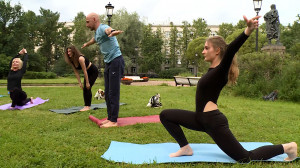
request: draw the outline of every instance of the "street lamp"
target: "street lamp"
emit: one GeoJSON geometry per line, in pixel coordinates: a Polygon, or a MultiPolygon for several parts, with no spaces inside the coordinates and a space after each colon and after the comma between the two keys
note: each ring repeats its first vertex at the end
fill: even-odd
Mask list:
{"type": "MultiPolygon", "coordinates": [[[[257,14],[258,17],[258,14],[261,9],[262,4],[262,0],[253,0],[254,8],[254,9],[257,14]]],[[[256,30],[256,53],[258,50],[258,27],[256,30]]]]}
{"type": "Polygon", "coordinates": [[[195,53],[195,61],[196,65],[195,72],[195,77],[197,77],[198,67],[198,55],[199,54],[195,53]]]}
{"type": "Polygon", "coordinates": [[[110,27],[111,19],[111,18],[113,14],[114,5],[113,7],[111,3],[110,5],[110,1],[109,4],[108,4],[104,7],[106,8],[106,12],[108,19],[108,24],[110,27]]]}

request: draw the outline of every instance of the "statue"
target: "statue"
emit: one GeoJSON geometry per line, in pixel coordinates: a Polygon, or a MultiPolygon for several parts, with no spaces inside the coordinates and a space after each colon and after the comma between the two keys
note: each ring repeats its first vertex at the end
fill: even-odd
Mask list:
{"type": "Polygon", "coordinates": [[[269,44],[271,44],[271,40],[274,39],[276,39],[276,44],[280,44],[279,40],[280,34],[280,27],[279,15],[275,4],[272,4],[271,6],[271,10],[264,15],[264,19],[266,22],[266,29],[267,37],[269,41],[269,44]]]}

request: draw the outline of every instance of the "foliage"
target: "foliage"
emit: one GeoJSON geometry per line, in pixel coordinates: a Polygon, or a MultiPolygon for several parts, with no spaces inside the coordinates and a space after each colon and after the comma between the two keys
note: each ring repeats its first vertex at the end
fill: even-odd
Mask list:
{"type": "Polygon", "coordinates": [[[300,50],[299,51],[300,39],[300,14],[298,14],[297,17],[298,19],[295,21],[294,21],[293,25],[291,25],[289,24],[285,30],[281,33],[280,40],[286,48],[287,51],[293,55],[296,55],[300,50]]]}
{"type": "Polygon", "coordinates": [[[250,53],[238,56],[238,61],[240,65],[240,75],[238,79],[238,83],[235,89],[235,94],[250,97],[261,97],[264,95],[268,94],[274,90],[278,90],[280,99],[295,101],[299,101],[300,97],[299,86],[300,79],[299,72],[300,70],[299,61],[292,61],[288,55],[273,54],[261,53],[250,53]]]}
{"type": "MultiPolygon", "coordinates": [[[[240,55],[248,53],[257,52],[255,51],[256,41],[256,34],[254,31],[247,40],[242,46],[239,50],[238,53],[240,55]]],[[[240,35],[245,29],[245,27],[241,29],[239,29],[235,31],[225,39],[226,43],[230,43],[240,35]]],[[[260,30],[258,33],[258,50],[260,51],[263,46],[267,43],[266,35],[261,33],[260,34],[260,30]]]]}
{"type": "Polygon", "coordinates": [[[24,79],[53,79],[57,78],[57,75],[55,73],[51,72],[39,72],[27,71],[24,75],[24,79]]]}
{"type": "Polygon", "coordinates": [[[149,23],[149,25],[143,27],[143,38],[141,42],[141,52],[142,58],[138,60],[138,62],[142,70],[142,72],[146,72],[151,71],[158,73],[161,69],[161,65],[163,61],[163,57],[162,52],[161,53],[163,43],[161,29],[159,28],[155,31],[157,32],[152,32],[151,26],[149,23]]]}
{"type": "Polygon", "coordinates": [[[197,18],[199,19],[193,20],[192,30],[194,34],[193,35],[193,39],[200,37],[208,37],[210,32],[212,31],[208,28],[207,22],[202,18],[197,18]]]}
{"type": "Polygon", "coordinates": [[[186,21],[183,21],[182,24],[182,37],[179,39],[180,49],[181,52],[180,52],[182,56],[181,60],[183,67],[188,66],[187,53],[188,46],[190,41],[192,40],[191,37],[191,27],[190,29],[191,25],[186,21]]]}
{"type": "MultiPolygon", "coordinates": [[[[54,61],[54,57],[53,46],[57,43],[58,30],[62,28],[63,27],[63,23],[58,23],[59,18],[60,16],[58,12],[53,12],[48,9],[46,9],[40,8],[40,13],[42,14],[37,17],[38,21],[39,31],[39,35],[40,39],[39,44],[41,46],[39,50],[40,53],[43,57],[43,63],[45,67],[46,72],[50,71],[54,61]]],[[[54,48],[54,49],[58,49],[56,48],[54,48]]]]}
{"type": "Polygon", "coordinates": [[[170,34],[169,45],[170,55],[168,56],[170,61],[171,67],[174,68],[176,67],[178,60],[178,56],[177,52],[179,48],[178,47],[178,31],[176,25],[175,27],[172,21],[170,24],[171,29],[170,30],[170,34]]]}
{"type": "Polygon", "coordinates": [[[219,25],[219,31],[217,33],[218,35],[223,37],[225,39],[235,31],[233,30],[235,30],[233,25],[230,23],[231,24],[225,23],[221,23],[223,24],[219,25]]]}
{"type": "Polygon", "coordinates": [[[124,31],[123,33],[117,36],[121,51],[123,56],[127,56],[132,59],[136,57],[137,57],[138,54],[136,48],[140,48],[140,42],[143,36],[142,32],[144,24],[140,21],[140,17],[139,16],[136,12],[130,13],[129,13],[123,8],[114,13],[113,19],[112,26],[115,29],[124,31]]]}
{"type": "Polygon", "coordinates": [[[4,54],[0,54],[0,66],[1,64],[0,69],[0,79],[6,77],[7,77],[9,70],[10,69],[9,64],[12,58],[13,57],[9,57],[4,54]]]}
{"type": "Polygon", "coordinates": [[[20,20],[20,18],[23,14],[21,5],[19,4],[12,6],[11,5],[9,1],[8,2],[1,0],[0,3],[0,10],[1,8],[0,17],[0,36],[1,34],[0,43],[0,53],[3,54],[1,53],[8,55],[14,55],[18,49],[22,48],[20,43],[22,40],[23,35],[22,33],[20,34],[24,28],[23,24],[20,20]]]}
{"type": "Polygon", "coordinates": [[[168,78],[166,79],[170,78],[169,79],[174,77],[175,76],[179,75],[181,73],[185,73],[188,71],[184,68],[170,68],[170,69],[162,71],[159,73],[159,77],[162,78],[168,78]]]}
{"type": "Polygon", "coordinates": [[[187,53],[187,59],[191,64],[199,66],[198,67],[198,72],[202,73],[202,74],[207,71],[208,65],[209,64],[205,62],[202,56],[202,51],[203,51],[206,39],[205,37],[198,37],[190,42],[188,46],[187,53]]]}

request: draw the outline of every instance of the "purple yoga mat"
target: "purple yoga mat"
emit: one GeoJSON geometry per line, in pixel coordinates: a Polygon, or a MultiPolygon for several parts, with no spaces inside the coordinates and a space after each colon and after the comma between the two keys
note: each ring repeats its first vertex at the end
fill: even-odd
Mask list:
{"type": "MultiPolygon", "coordinates": [[[[42,104],[49,100],[49,99],[44,100],[38,97],[34,99],[33,100],[33,104],[32,104],[29,102],[23,106],[15,106],[15,108],[13,109],[22,110],[28,108],[30,108],[37,105],[42,104]]],[[[10,106],[11,108],[11,103],[3,105],[0,106],[0,110],[9,110],[10,106]]]]}

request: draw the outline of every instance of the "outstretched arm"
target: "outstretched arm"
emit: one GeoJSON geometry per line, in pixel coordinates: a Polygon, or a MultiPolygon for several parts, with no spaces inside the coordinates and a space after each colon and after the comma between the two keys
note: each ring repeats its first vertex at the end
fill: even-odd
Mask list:
{"type": "Polygon", "coordinates": [[[223,58],[220,64],[221,65],[227,70],[228,69],[229,69],[232,62],[232,60],[235,54],[244,43],[251,34],[258,26],[258,18],[259,20],[260,16],[253,17],[253,18],[248,20],[246,16],[242,16],[244,17],[244,21],[246,22],[247,26],[243,33],[242,33],[233,41],[229,44],[227,48],[223,58]]]}
{"type": "Polygon", "coordinates": [[[245,34],[248,36],[250,36],[251,33],[257,28],[258,28],[258,19],[262,16],[256,16],[251,19],[248,20],[246,16],[243,16],[244,18],[245,23],[246,21],[247,27],[245,30],[245,34]]]}
{"type": "Polygon", "coordinates": [[[94,44],[96,42],[94,36],[91,40],[83,44],[84,45],[80,48],[84,48],[89,46],[90,45],[94,44]]]}
{"type": "Polygon", "coordinates": [[[26,72],[26,70],[28,58],[27,50],[23,48],[19,53],[19,54],[24,55],[23,64],[21,71],[24,73],[26,72]]]}
{"type": "Polygon", "coordinates": [[[118,35],[124,32],[120,30],[115,30],[110,27],[109,27],[105,29],[105,32],[108,36],[109,37],[117,36],[118,35]]]}

